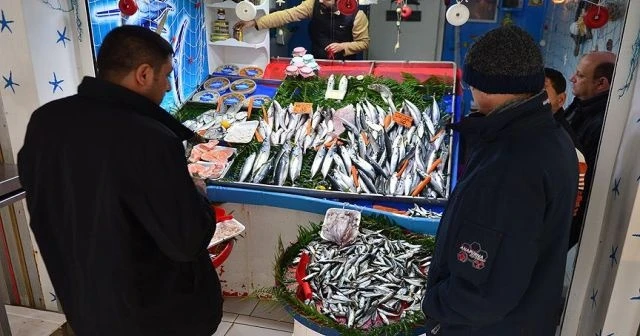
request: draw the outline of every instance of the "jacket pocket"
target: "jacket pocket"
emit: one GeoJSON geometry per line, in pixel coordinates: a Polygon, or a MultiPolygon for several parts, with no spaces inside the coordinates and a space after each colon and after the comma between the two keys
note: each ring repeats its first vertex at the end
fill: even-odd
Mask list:
{"type": "Polygon", "coordinates": [[[495,262],[495,257],[504,235],[500,232],[490,229],[465,221],[457,235],[454,244],[448,253],[447,259],[451,271],[454,275],[462,278],[476,285],[480,285],[486,282],[490,274],[495,262]]]}

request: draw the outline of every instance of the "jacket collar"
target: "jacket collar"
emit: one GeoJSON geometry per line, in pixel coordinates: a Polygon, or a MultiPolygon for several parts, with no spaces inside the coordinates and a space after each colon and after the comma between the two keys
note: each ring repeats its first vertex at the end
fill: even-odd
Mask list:
{"type": "Polygon", "coordinates": [[[577,108],[584,112],[595,114],[599,112],[603,112],[607,102],[610,91],[606,91],[588,99],[582,100],[576,97],[572,103],[569,107],[570,110],[577,108]]]}
{"type": "Polygon", "coordinates": [[[558,121],[565,119],[566,112],[563,107],[560,107],[558,111],[557,112],[553,114],[555,120],[558,121]]]}
{"type": "Polygon", "coordinates": [[[137,114],[156,120],[168,128],[178,137],[182,140],[188,140],[194,137],[194,133],[183,125],[176,119],[158,105],[147,98],[124,87],[101,79],[86,76],[78,87],[78,95],[90,98],[131,112],[137,114]]]}
{"type": "Polygon", "coordinates": [[[521,131],[539,128],[544,125],[555,125],[548,100],[545,90],[528,99],[510,104],[501,108],[486,116],[476,113],[472,114],[465,118],[460,122],[452,125],[451,128],[475,140],[488,141],[493,141],[501,137],[521,131]]]}

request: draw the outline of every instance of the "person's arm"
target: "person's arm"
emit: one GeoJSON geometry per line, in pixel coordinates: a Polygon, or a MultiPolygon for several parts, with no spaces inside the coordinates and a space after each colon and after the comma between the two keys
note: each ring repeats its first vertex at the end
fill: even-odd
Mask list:
{"type": "MultiPolygon", "coordinates": [[[[543,219],[547,200],[541,176],[528,176],[516,169],[510,169],[495,190],[477,191],[480,205],[473,206],[481,211],[455,220],[461,221],[460,229],[456,236],[439,238],[452,240],[452,249],[443,252],[450,271],[449,275],[427,289],[422,305],[425,315],[438,322],[450,325],[477,327],[497,323],[516,307],[527,290],[537,263],[540,250],[538,242],[543,230],[543,219]],[[482,258],[476,257],[470,250],[477,252],[482,258]]],[[[478,188],[487,188],[486,184],[477,183],[478,188]]]]}
{"type": "Polygon", "coordinates": [[[122,205],[147,231],[163,253],[173,260],[180,262],[192,261],[205,250],[215,231],[215,218],[207,200],[196,188],[193,181],[189,175],[182,145],[175,139],[168,137],[154,137],[154,139],[141,140],[142,144],[138,145],[137,157],[131,162],[125,163],[125,182],[129,187],[122,191],[122,205]]]}
{"type": "Polygon", "coordinates": [[[353,42],[344,42],[344,52],[345,56],[349,56],[363,51],[368,49],[369,44],[368,23],[368,19],[362,10],[358,11],[354,20],[354,24],[352,33],[353,37],[353,42]]]}
{"type": "Polygon", "coordinates": [[[267,29],[281,27],[289,23],[300,21],[311,17],[313,12],[314,0],[305,0],[299,5],[295,7],[271,13],[256,19],[256,23],[255,27],[258,29],[267,29]]]}

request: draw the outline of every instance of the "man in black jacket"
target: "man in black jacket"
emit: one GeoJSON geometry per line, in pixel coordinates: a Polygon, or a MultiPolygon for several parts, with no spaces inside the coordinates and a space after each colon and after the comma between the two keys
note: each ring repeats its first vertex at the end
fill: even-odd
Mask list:
{"type": "Polygon", "coordinates": [[[541,53],[533,39],[519,27],[508,25],[488,32],[473,45],[465,57],[464,79],[469,85],[482,117],[467,118],[452,127],[473,144],[466,169],[452,194],[438,229],[435,249],[422,308],[427,318],[427,334],[449,336],[554,336],[557,317],[557,305],[561,297],[569,232],[578,179],[575,149],[567,133],[554,121],[544,88],[544,73],[541,53]]]}
{"type": "Polygon", "coordinates": [[[168,77],[172,70],[172,48],[162,37],[144,27],[124,26],[113,30],[104,39],[97,58],[98,78],[85,77],[78,88],[78,94],[48,103],[34,112],[28,125],[24,145],[18,156],[20,178],[25,190],[32,228],[60,302],[71,326],[78,336],[149,335],[183,336],[190,335],[209,336],[215,332],[222,316],[222,298],[220,284],[206,249],[215,229],[215,219],[203,194],[199,193],[188,173],[182,142],[195,135],[158,106],[169,87],[168,77]]]}
{"type": "MultiPolygon", "coordinates": [[[[585,214],[586,202],[589,198],[601,135],[616,58],[615,54],[608,52],[592,52],[582,57],[576,69],[575,73],[570,79],[573,85],[572,92],[576,96],[567,109],[565,115],[575,136],[577,146],[584,154],[588,168],[585,178],[585,186],[583,201],[576,217],[579,218],[581,229],[585,214]]],[[[577,243],[581,230],[572,234],[572,243],[577,243]]]]}

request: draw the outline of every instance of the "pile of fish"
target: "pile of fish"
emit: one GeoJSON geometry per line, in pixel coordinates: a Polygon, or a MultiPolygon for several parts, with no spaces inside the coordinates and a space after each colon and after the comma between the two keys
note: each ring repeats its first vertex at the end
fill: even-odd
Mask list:
{"type": "Polygon", "coordinates": [[[197,133],[207,140],[218,140],[223,138],[226,133],[226,129],[230,127],[233,123],[246,121],[248,116],[248,112],[240,111],[243,106],[242,101],[234,105],[230,106],[222,104],[219,111],[213,109],[205,112],[196,118],[194,119],[183,122],[184,126],[197,133]]]}
{"type": "Polygon", "coordinates": [[[407,210],[405,214],[408,216],[413,217],[420,217],[434,219],[439,219],[443,216],[441,212],[437,212],[430,209],[426,209],[414,203],[414,207],[407,210]]]}
{"type": "MultiPolygon", "coordinates": [[[[421,311],[421,301],[426,283],[426,274],[431,258],[420,245],[411,244],[403,240],[390,240],[378,231],[362,229],[353,244],[343,247],[327,241],[313,241],[301,251],[309,254],[310,261],[307,267],[307,276],[303,279],[309,283],[312,290],[312,300],[308,300],[307,304],[313,305],[322,313],[350,328],[354,327],[367,329],[402,319],[409,312],[421,311]]],[[[300,262],[298,257],[293,264],[300,262]]]]}
{"type": "Polygon", "coordinates": [[[309,150],[316,151],[310,170],[311,179],[319,174],[328,181],[333,190],[346,192],[389,195],[420,196],[434,198],[447,198],[448,181],[445,177],[449,153],[449,143],[445,125],[452,119],[449,114],[441,112],[435,97],[431,105],[422,111],[408,100],[404,100],[399,108],[394,104],[390,88],[379,84],[371,84],[369,89],[379,92],[386,103],[385,107],[374,105],[367,100],[337,110],[317,108],[311,115],[294,113],[293,105],[283,108],[275,99],[260,121],[257,132],[264,141],[258,151],[249,155],[243,164],[238,181],[283,185],[288,181],[295,186],[301,175],[303,156],[309,150]],[[406,127],[397,123],[392,115],[397,112],[411,118],[410,126],[406,127]],[[271,154],[271,146],[282,146],[277,153],[271,154]]]}

